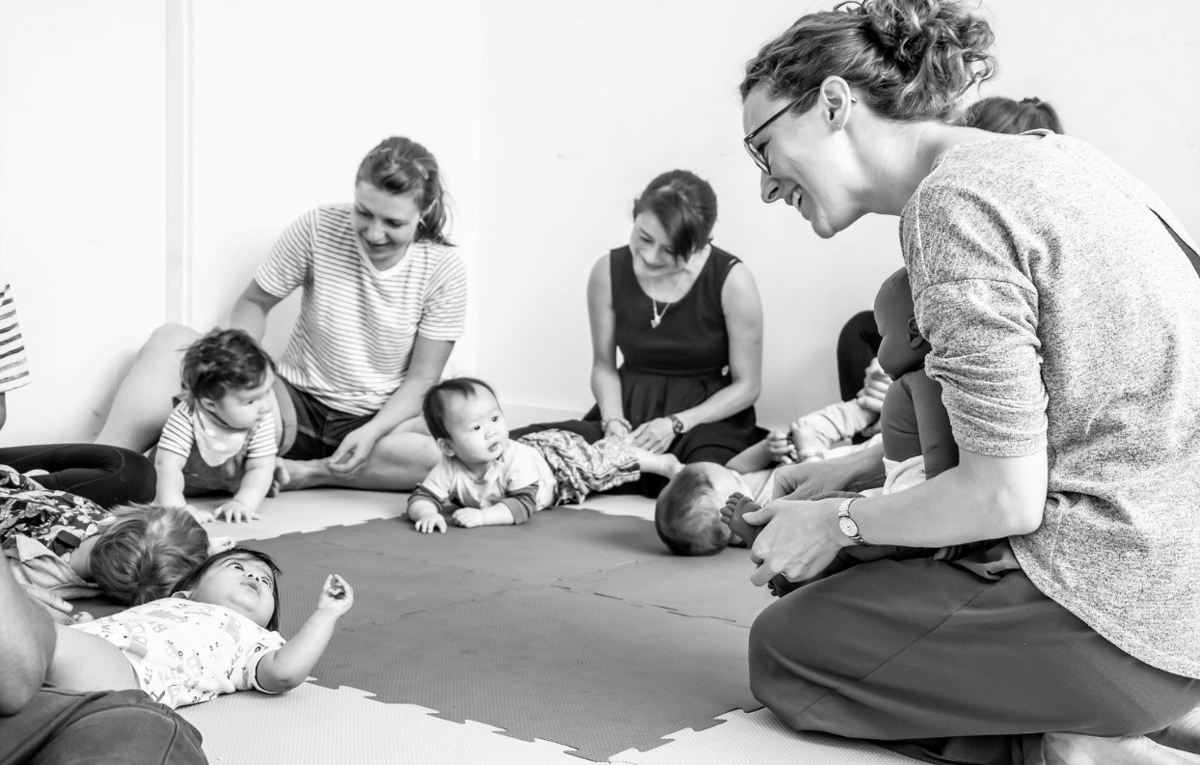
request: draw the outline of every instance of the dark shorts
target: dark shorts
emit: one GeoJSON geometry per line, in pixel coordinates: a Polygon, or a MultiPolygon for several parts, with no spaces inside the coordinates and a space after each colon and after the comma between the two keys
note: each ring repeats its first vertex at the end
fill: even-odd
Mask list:
{"type": "Polygon", "coordinates": [[[294,460],[306,460],[321,459],[331,456],[348,433],[362,426],[373,419],[374,414],[363,415],[347,413],[331,408],[310,394],[295,387],[277,375],[274,389],[278,402],[283,438],[279,452],[281,457],[294,460]]]}

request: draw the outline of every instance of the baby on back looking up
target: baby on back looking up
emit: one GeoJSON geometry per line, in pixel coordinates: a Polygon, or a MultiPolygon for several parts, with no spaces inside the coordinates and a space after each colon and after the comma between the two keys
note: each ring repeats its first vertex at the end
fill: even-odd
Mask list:
{"type": "Polygon", "coordinates": [[[98,620],[57,628],[57,644],[46,682],[79,691],[141,689],[158,702],[175,707],[206,701],[224,693],[252,689],[273,694],[286,692],[304,682],[330,641],[338,619],[353,606],[353,590],[340,576],[331,575],[324,581],[314,612],[289,642],[278,634],[279,610],[278,568],[267,554],[244,548],[234,548],[215,555],[176,586],[175,594],[98,620]]]}

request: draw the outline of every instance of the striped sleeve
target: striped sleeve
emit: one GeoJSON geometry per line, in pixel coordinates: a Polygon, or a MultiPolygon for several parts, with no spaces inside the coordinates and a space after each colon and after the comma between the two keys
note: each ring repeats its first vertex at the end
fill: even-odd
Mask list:
{"type": "Polygon", "coordinates": [[[312,265],[314,236],[316,231],[318,210],[313,209],[295,221],[279,236],[267,258],[256,271],[254,279],[263,290],[276,297],[282,298],[304,285],[309,276],[312,265]]]}
{"type": "Polygon", "coordinates": [[[467,275],[465,267],[455,251],[450,250],[445,253],[431,277],[418,326],[418,335],[433,340],[456,341],[460,338],[464,330],[467,299],[467,275]]]}
{"type": "Polygon", "coordinates": [[[25,386],[31,381],[27,361],[24,344],[10,285],[4,282],[0,292],[0,394],[25,386]]]}
{"type": "Polygon", "coordinates": [[[191,409],[187,402],[183,400],[173,409],[164,426],[158,444],[158,449],[167,451],[185,458],[189,457],[194,441],[194,435],[191,409]]]}
{"type": "Polygon", "coordinates": [[[277,454],[276,429],[273,416],[267,415],[260,419],[248,436],[247,459],[253,459],[273,457],[277,454]]]}

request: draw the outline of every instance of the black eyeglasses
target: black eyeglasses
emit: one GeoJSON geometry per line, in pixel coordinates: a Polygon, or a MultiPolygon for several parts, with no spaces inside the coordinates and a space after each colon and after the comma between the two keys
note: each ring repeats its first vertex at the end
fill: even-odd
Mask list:
{"type": "MultiPolygon", "coordinates": [[[[773,122],[820,89],[820,85],[807,91],[778,111],[745,136],[743,140],[744,147],[761,171],[767,175],[771,175],[770,163],[766,157],[753,142],[755,138],[773,122]]],[[[851,103],[856,103],[858,99],[851,96],[851,103]]]]}

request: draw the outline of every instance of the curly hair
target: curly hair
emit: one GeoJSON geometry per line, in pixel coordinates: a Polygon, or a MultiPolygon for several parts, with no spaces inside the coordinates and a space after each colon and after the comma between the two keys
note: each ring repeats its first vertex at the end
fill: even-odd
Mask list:
{"type": "Polygon", "coordinates": [[[189,512],[181,508],[171,508],[150,504],[134,504],[113,508],[114,520],[100,532],[89,556],[89,568],[91,575],[103,592],[125,605],[138,605],[166,596],[177,582],[208,558],[209,541],[207,533],[189,512]]]}
{"type": "Polygon", "coordinates": [[[697,464],[685,466],[667,485],[658,496],[655,507],[655,527],[660,538],[673,554],[684,556],[698,556],[711,555],[724,550],[733,534],[720,517],[721,499],[715,496],[712,482],[697,464]]]}
{"type": "Polygon", "coordinates": [[[448,197],[437,160],[431,152],[420,144],[406,137],[394,136],[385,139],[368,153],[361,162],[356,175],[356,182],[366,182],[389,194],[396,195],[412,194],[416,205],[422,211],[416,234],[417,241],[425,240],[451,246],[445,231],[449,222],[448,197]]]}
{"type": "Polygon", "coordinates": [[[219,400],[231,391],[255,388],[263,383],[269,371],[274,369],[273,361],[254,339],[241,329],[218,329],[209,332],[191,344],[184,353],[180,368],[182,384],[194,399],[219,400]]]}
{"type": "Polygon", "coordinates": [[[858,0],[840,3],[832,10],[803,15],[790,28],[764,46],[748,64],[739,90],[744,100],[753,89],[763,87],[770,98],[802,99],[791,108],[794,113],[806,112],[817,100],[817,89],[828,76],[841,76],[872,111],[885,118],[898,121],[949,120],[959,112],[961,97],[974,84],[991,78],[995,71],[994,59],[988,52],[995,37],[987,21],[973,14],[958,0],[858,0]]]}

